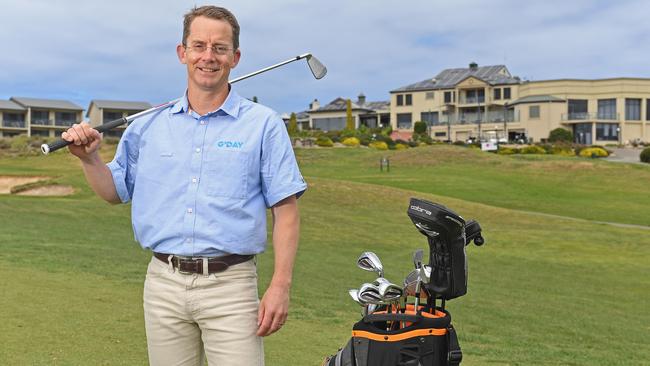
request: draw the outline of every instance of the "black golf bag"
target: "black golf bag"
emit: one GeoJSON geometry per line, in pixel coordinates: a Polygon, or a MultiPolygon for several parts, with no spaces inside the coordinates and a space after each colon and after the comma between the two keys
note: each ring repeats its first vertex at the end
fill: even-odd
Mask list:
{"type": "Polygon", "coordinates": [[[473,240],[478,247],[484,243],[481,233],[480,225],[476,221],[472,220],[466,223],[463,218],[451,210],[442,205],[418,199],[412,197],[407,214],[421,233],[427,237],[429,246],[429,265],[431,269],[430,281],[426,286],[430,293],[444,300],[449,300],[467,294],[467,280],[468,268],[465,247],[473,240]]]}

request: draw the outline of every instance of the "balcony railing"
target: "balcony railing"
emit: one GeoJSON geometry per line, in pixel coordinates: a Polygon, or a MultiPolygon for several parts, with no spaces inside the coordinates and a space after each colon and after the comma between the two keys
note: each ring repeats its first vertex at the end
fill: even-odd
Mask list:
{"type": "Polygon", "coordinates": [[[25,128],[26,126],[25,122],[23,121],[9,121],[5,120],[2,122],[2,126],[4,127],[19,128],[25,128]]]}
{"type": "Polygon", "coordinates": [[[485,97],[467,97],[461,96],[459,102],[461,104],[472,104],[476,105],[481,104],[485,104],[485,97]]]}
{"type": "Polygon", "coordinates": [[[60,126],[67,127],[71,126],[76,123],[78,123],[77,121],[65,120],[55,120],[54,126],[60,126]]]}
{"type": "Polygon", "coordinates": [[[566,113],[561,116],[562,121],[585,121],[596,120],[611,121],[615,121],[619,120],[619,113],[606,113],[600,112],[602,113],[566,113]]]}
{"type": "Polygon", "coordinates": [[[503,112],[501,111],[490,111],[486,113],[466,113],[458,116],[454,115],[444,116],[436,123],[432,125],[461,124],[495,123],[505,123],[520,122],[519,113],[514,111],[503,112]]]}
{"type": "Polygon", "coordinates": [[[31,125],[38,125],[47,126],[52,125],[52,123],[53,121],[49,119],[34,119],[31,121],[31,125]]]}

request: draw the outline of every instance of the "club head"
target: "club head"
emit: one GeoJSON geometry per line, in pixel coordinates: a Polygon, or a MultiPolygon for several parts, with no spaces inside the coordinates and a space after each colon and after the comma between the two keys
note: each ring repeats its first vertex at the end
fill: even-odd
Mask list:
{"type": "Polygon", "coordinates": [[[384,301],[390,302],[398,300],[403,294],[403,289],[397,285],[391,282],[384,278],[379,277],[381,278],[377,278],[374,284],[377,286],[380,295],[384,301]]]}
{"type": "Polygon", "coordinates": [[[310,69],[313,75],[316,79],[320,79],[324,77],[325,76],[327,72],[327,68],[316,58],[312,55],[311,54],[307,54],[306,58],[310,69]]]}
{"type": "Polygon", "coordinates": [[[384,303],[381,294],[380,296],[379,290],[377,286],[371,283],[364,283],[360,288],[358,294],[358,298],[365,303],[370,304],[380,305],[384,303]]]}
{"type": "Polygon", "coordinates": [[[358,296],[358,290],[356,289],[351,289],[348,291],[350,296],[351,296],[353,300],[363,306],[365,304],[361,303],[361,302],[358,296]]]}
{"type": "Polygon", "coordinates": [[[413,259],[414,267],[417,269],[421,268],[422,264],[423,256],[423,250],[421,249],[419,249],[415,251],[413,255],[413,259]]]}
{"type": "Polygon", "coordinates": [[[379,277],[383,277],[383,266],[381,262],[376,254],[372,252],[363,252],[357,261],[357,266],[362,269],[368,271],[373,271],[378,273],[379,277]]]}

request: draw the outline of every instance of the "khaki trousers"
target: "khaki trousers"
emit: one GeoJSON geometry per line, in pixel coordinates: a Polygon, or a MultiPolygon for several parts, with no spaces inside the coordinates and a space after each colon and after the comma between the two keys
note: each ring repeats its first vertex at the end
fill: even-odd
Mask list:
{"type": "Polygon", "coordinates": [[[144,289],[144,314],[150,365],[156,366],[179,365],[203,366],[206,355],[209,366],[264,366],[264,356],[262,339],[256,335],[257,327],[258,298],[256,266],[254,260],[231,266],[225,271],[207,276],[195,274],[188,275],[180,274],[167,264],[153,257],[148,267],[144,289]]]}

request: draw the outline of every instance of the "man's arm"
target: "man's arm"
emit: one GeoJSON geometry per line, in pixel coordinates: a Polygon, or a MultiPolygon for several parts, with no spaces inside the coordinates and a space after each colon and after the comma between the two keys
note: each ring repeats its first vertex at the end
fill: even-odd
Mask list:
{"type": "Polygon", "coordinates": [[[298,245],[300,223],[296,196],[291,196],[281,201],[271,208],[273,221],[274,272],[270,284],[261,301],[258,313],[258,336],[267,336],[279,330],[286,321],[288,311],[293,268],[298,245]]]}
{"type": "Polygon", "coordinates": [[[82,164],[83,170],[87,181],[95,193],[103,199],[112,204],[120,203],[121,201],[117,193],[110,170],[103,162],[99,154],[99,149],[102,139],[101,134],[86,123],[75,124],[69,129],[62,133],[62,139],[72,142],[68,147],[71,153],[79,158],[82,164]]]}

